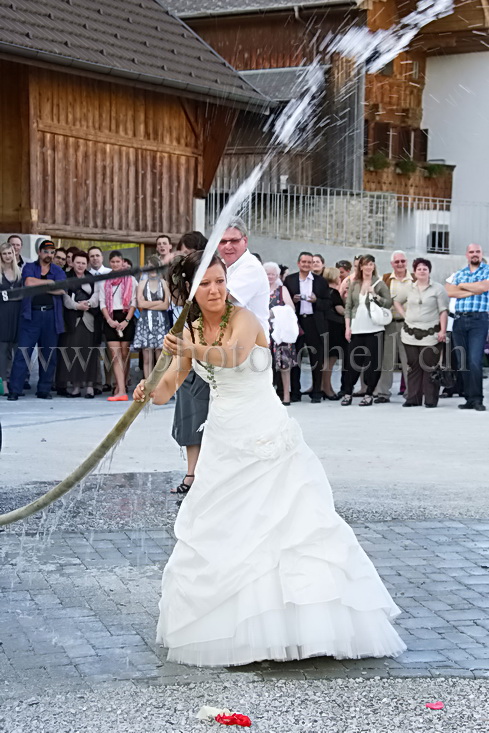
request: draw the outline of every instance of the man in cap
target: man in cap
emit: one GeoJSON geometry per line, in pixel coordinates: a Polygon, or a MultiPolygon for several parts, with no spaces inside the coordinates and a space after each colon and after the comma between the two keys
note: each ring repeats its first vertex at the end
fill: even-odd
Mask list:
{"type": "MultiPolygon", "coordinates": [[[[51,390],[56,367],[58,337],[64,330],[62,294],[66,291],[61,289],[52,291],[23,299],[19,328],[18,348],[13,363],[9,385],[9,401],[17,400],[21,392],[30,367],[30,361],[34,347],[38,345],[39,375],[37,390],[37,397],[43,399],[51,399],[51,390]]],[[[52,241],[47,240],[40,242],[37,261],[25,264],[22,273],[22,284],[28,287],[65,280],[66,276],[63,270],[53,263],[56,247],[52,241]]]]}

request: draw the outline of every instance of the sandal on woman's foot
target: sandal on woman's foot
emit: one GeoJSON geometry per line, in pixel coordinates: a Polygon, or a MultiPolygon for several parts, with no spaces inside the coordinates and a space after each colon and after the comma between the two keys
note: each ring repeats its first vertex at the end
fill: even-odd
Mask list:
{"type": "Polygon", "coordinates": [[[345,395],[342,400],[340,404],[343,406],[348,406],[352,404],[352,396],[350,395],[345,395]]]}
{"type": "Polygon", "coordinates": [[[185,483],[185,479],[188,478],[194,478],[194,474],[186,474],[182,482],[176,487],[169,492],[172,494],[187,494],[190,489],[192,484],[189,485],[185,483]]]}
{"type": "Polygon", "coordinates": [[[369,395],[365,395],[361,401],[359,402],[359,406],[369,406],[373,404],[373,396],[369,395]]]}

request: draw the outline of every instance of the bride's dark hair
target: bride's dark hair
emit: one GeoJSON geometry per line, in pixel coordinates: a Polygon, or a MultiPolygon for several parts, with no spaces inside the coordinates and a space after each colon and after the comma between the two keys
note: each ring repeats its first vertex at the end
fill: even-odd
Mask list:
{"type": "MultiPolygon", "coordinates": [[[[183,305],[187,301],[194,278],[203,256],[203,251],[194,251],[185,256],[176,255],[172,260],[168,272],[168,279],[170,291],[173,301],[183,305]]],[[[195,340],[193,330],[191,323],[197,319],[201,312],[197,303],[194,299],[186,320],[190,330],[193,342],[195,340]]],[[[222,260],[215,254],[209,263],[208,267],[218,264],[223,268],[225,275],[227,270],[226,266],[222,260]]]]}

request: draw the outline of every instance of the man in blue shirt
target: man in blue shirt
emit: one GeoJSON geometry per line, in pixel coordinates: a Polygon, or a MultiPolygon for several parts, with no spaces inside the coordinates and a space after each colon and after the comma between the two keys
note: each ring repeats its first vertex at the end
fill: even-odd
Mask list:
{"type": "Polygon", "coordinates": [[[486,411],[483,402],[483,354],[489,326],[489,265],[482,262],[482,247],[471,243],[467,248],[466,254],[468,266],[455,273],[452,283],[446,283],[447,294],[456,299],[455,314],[452,336],[462,374],[466,403],[459,405],[459,409],[473,409],[477,411],[486,411]]]}
{"type": "MultiPolygon", "coordinates": [[[[28,374],[33,349],[37,344],[39,356],[39,378],[37,388],[37,397],[43,399],[51,399],[51,390],[56,367],[57,347],[59,334],[64,332],[62,290],[56,290],[29,298],[24,298],[22,305],[19,328],[18,348],[13,362],[9,384],[9,401],[17,400],[22,391],[25,379],[28,374]]],[[[53,263],[55,246],[52,241],[43,241],[39,247],[37,261],[25,264],[22,273],[22,283],[28,287],[67,279],[64,271],[53,263]]]]}

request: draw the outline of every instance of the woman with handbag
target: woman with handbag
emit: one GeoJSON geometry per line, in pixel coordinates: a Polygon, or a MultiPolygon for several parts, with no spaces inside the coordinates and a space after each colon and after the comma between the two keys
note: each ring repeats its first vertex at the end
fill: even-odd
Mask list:
{"type": "Polygon", "coordinates": [[[403,407],[421,406],[424,400],[425,407],[434,408],[438,404],[440,382],[433,379],[433,373],[442,358],[442,345],[446,339],[449,299],[445,289],[441,284],[431,281],[432,262],[423,258],[416,258],[413,263],[413,271],[416,277],[416,282],[412,283],[402,299],[394,301],[395,307],[405,320],[401,333],[401,338],[406,350],[408,365],[408,382],[407,389],[408,397],[403,407]]]}
{"type": "Polygon", "coordinates": [[[393,318],[389,310],[392,303],[389,289],[383,281],[378,278],[374,256],[365,255],[360,258],[355,278],[349,288],[345,306],[345,337],[349,345],[346,365],[345,392],[341,405],[347,406],[352,404],[353,389],[362,370],[367,392],[360,402],[359,406],[369,406],[373,404],[373,394],[381,374],[384,327],[393,318]]]}
{"type": "Polygon", "coordinates": [[[297,318],[292,298],[280,279],[280,266],[274,262],[268,262],[263,265],[270,284],[270,323],[271,329],[270,348],[272,352],[274,375],[281,378],[283,390],[283,405],[290,406],[290,378],[291,368],[297,364],[295,342],[299,332],[297,318]]]}

